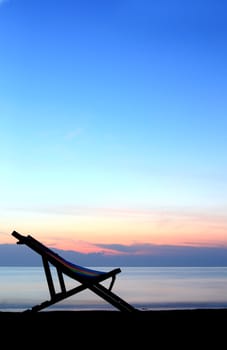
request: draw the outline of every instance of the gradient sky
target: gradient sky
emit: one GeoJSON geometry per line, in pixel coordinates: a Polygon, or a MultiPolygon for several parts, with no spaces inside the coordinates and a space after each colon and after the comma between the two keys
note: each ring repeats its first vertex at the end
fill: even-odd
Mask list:
{"type": "Polygon", "coordinates": [[[10,234],[14,229],[23,234],[31,234],[53,247],[78,250],[84,252],[118,252],[118,245],[135,246],[135,254],[142,254],[146,247],[152,245],[227,246],[227,14],[227,2],[218,0],[162,0],[158,1],[146,0],[0,0],[0,159],[1,163],[0,182],[0,243],[16,243],[10,234]]]}

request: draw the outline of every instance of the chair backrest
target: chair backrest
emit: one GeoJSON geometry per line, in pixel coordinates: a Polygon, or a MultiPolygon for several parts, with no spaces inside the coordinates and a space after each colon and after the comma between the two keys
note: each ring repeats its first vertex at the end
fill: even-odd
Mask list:
{"type": "Polygon", "coordinates": [[[18,244],[25,244],[42,256],[43,259],[45,259],[54,266],[70,277],[76,279],[81,282],[84,282],[88,280],[95,280],[100,281],[110,277],[112,277],[121,272],[120,268],[114,269],[108,272],[96,270],[81,266],[68,261],[52,250],[41,243],[30,235],[26,236],[22,235],[16,231],[13,231],[12,234],[14,237],[18,239],[18,244]]]}

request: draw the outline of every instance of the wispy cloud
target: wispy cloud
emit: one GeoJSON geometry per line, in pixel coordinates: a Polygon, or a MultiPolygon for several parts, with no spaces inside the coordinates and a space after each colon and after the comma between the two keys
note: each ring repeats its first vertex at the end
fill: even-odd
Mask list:
{"type": "MultiPolygon", "coordinates": [[[[82,265],[91,266],[153,266],[151,267],[165,266],[227,266],[227,247],[190,247],[163,245],[145,245],[134,245],[130,246],[118,245],[99,245],[102,249],[102,251],[93,251],[86,253],[77,251],[56,249],[57,254],[58,253],[70,261],[78,262],[82,265]],[[119,252],[116,254],[107,253],[106,248],[116,248],[119,252]],[[142,253],[141,249],[146,251],[142,253]]],[[[15,249],[16,244],[0,244],[0,265],[14,265],[21,264],[22,260],[24,265],[32,266],[35,264],[40,264],[40,260],[33,260],[37,257],[33,254],[28,254],[27,250],[22,251],[15,249]]]]}
{"type": "Polygon", "coordinates": [[[95,253],[106,255],[111,255],[124,254],[121,250],[114,247],[114,245],[97,244],[88,242],[87,241],[71,239],[70,238],[64,239],[64,241],[60,238],[56,236],[51,239],[48,239],[48,244],[53,248],[59,249],[60,246],[62,248],[60,249],[74,251],[78,253],[88,254],[95,253]]]}
{"type": "Polygon", "coordinates": [[[72,140],[78,137],[82,132],[82,128],[77,128],[77,129],[69,131],[66,135],[66,139],[68,140],[72,140]]]}
{"type": "Polygon", "coordinates": [[[226,244],[208,245],[204,245],[203,242],[199,245],[191,243],[191,245],[189,241],[187,245],[171,245],[144,243],[137,243],[129,245],[115,244],[96,244],[97,247],[107,250],[110,250],[118,252],[118,254],[123,254],[146,255],[157,255],[171,253],[176,253],[182,251],[188,251],[203,250],[208,249],[206,250],[219,249],[227,249],[226,244]]]}

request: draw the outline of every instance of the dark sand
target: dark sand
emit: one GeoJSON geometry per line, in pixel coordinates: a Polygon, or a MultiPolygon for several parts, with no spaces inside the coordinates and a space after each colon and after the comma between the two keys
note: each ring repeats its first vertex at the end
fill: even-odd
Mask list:
{"type": "Polygon", "coordinates": [[[227,330],[227,309],[193,309],[191,310],[140,311],[133,313],[125,313],[118,311],[41,311],[36,313],[4,312],[0,312],[0,329],[2,340],[7,339],[7,347],[16,343],[19,347],[32,349],[37,346],[45,348],[50,346],[68,348],[75,348],[82,347],[86,349],[91,347],[96,348],[103,348],[116,347],[121,350],[127,346],[131,348],[165,348],[172,348],[188,349],[189,346],[195,349],[208,347],[214,349],[219,349],[226,348],[227,330]]]}

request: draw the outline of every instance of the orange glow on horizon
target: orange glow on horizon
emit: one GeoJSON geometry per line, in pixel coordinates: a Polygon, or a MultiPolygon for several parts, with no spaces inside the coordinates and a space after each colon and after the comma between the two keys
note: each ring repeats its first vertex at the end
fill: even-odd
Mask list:
{"type": "Polygon", "coordinates": [[[212,213],[200,214],[191,212],[155,211],[127,211],[96,210],[93,214],[90,212],[80,213],[76,215],[62,213],[19,212],[14,215],[14,225],[10,226],[3,222],[2,231],[0,235],[0,244],[7,243],[14,243],[14,239],[10,235],[13,230],[16,230],[22,234],[26,235],[30,234],[47,245],[56,248],[66,250],[71,250],[86,253],[92,253],[119,254],[118,250],[112,247],[111,244],[116,244],[128,246],[149,244],[160,245],[195,246],[227,246],[227,217],[223,215],[212,213]],[[105,247],[101,247],[102,243],[105,247]]]}

